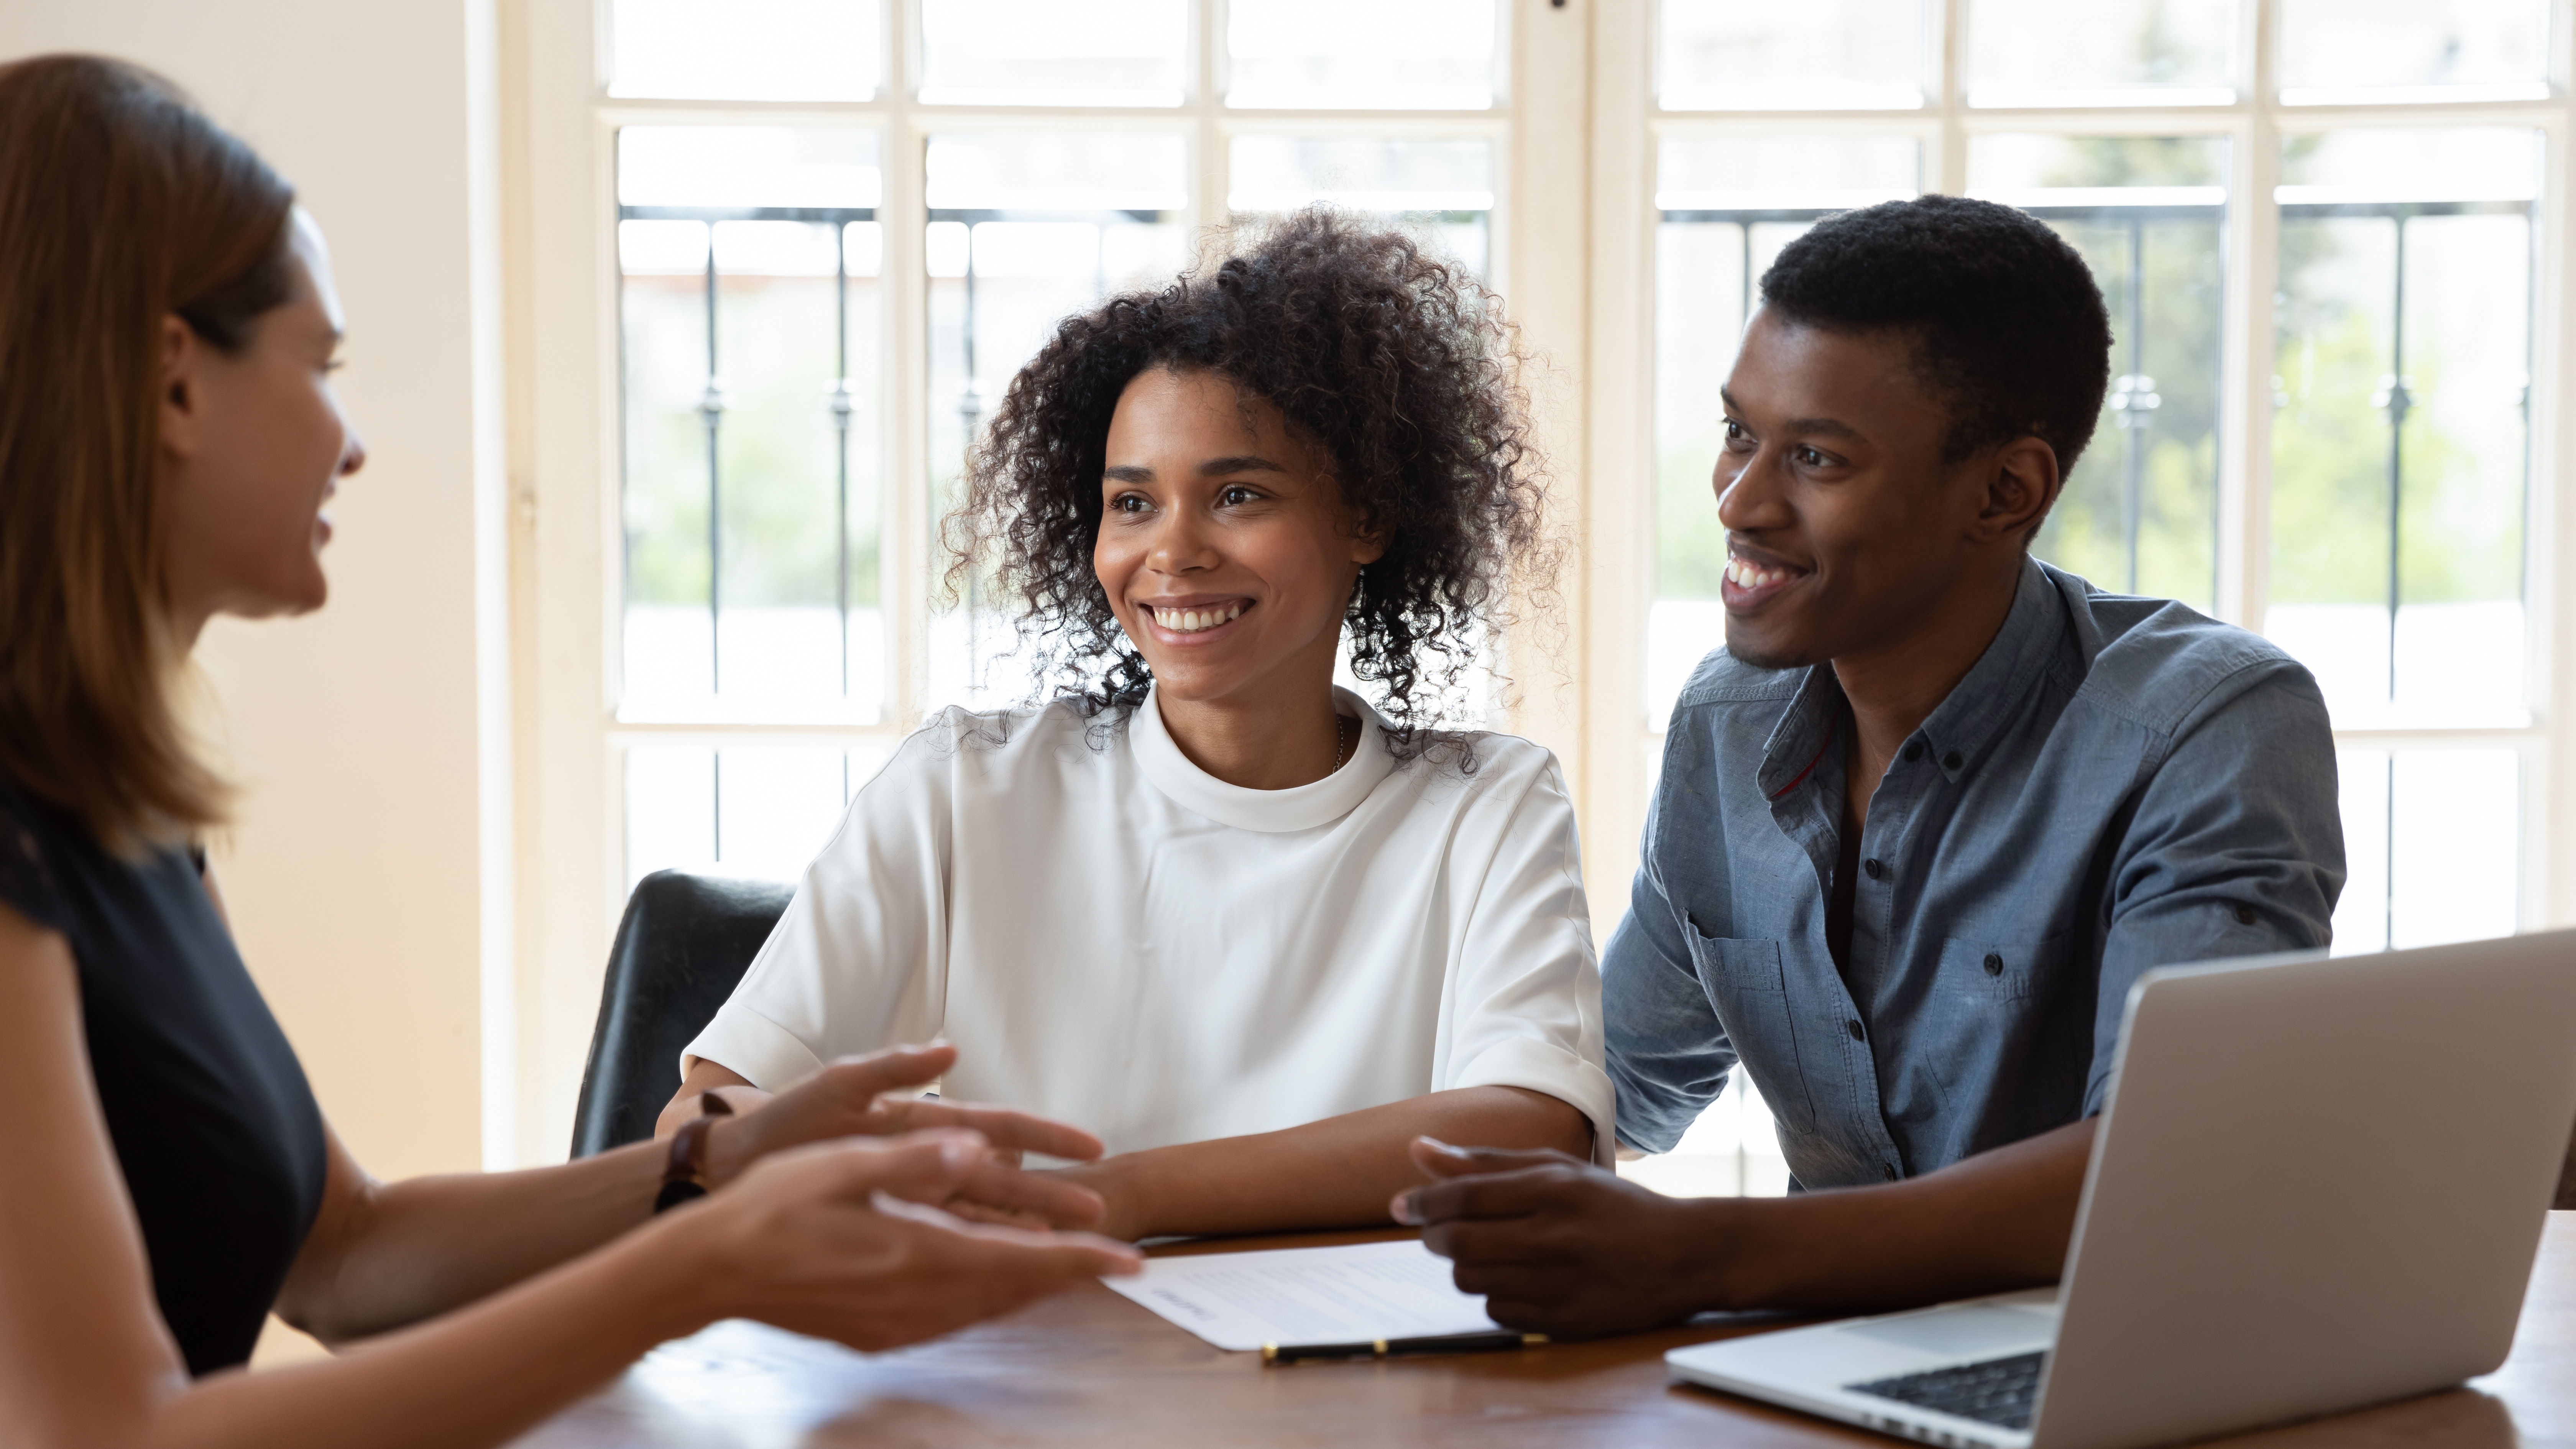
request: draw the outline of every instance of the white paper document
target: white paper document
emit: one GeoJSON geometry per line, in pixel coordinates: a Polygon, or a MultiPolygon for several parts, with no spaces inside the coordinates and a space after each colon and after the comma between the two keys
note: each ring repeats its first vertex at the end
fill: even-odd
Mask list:
{"type": "Polygon", "coordinates": [[[1111,1288],[1223,1350],[1251,1350],[1267,1344],[1311,1344],[1496,1331],[1501,1327],[1485,1314],[1484,1300],[1455,1289],[1450,1262],[1431,1253],[1418,1239],[1369,1244],[1148,1259],[1140,1276],[1103,1279],[1111,1288]]]}

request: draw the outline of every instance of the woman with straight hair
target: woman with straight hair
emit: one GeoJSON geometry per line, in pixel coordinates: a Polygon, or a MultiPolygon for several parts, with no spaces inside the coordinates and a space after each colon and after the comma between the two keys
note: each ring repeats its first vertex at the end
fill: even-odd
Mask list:
{"type": "Polygon", "coordinates": [[[1101,1273],[1134,1271],[1133,1251],[1089,1236],[966,1223],[949,1211],[1071,1226],[1101,1215],[1096,1195],[1015,1167],[1020,1149],[1088,1159],[1101,1149],[1086,1133],[1016,1113],[887,1097],[953,1069],[945,1045],[840,1062],[754,1110],[561,1167],[377,1183],[332,1134],[233,945],[197,840],[224,820],[228,788],[193,743],[181,701],[189,651],[210,616],[298,614],[325,602],[323,504],[365,458],[328,381],[343,324],[320,232],[273,171],[156,76],[111,59],[54,55],[0,67],[0,1096],[12,1109],[0,1217],[0,1415],[11,1445],[96,1449],[160,1446],[460,1446],[499,1444],[605,1382],[651,1344],[738,1315],[872,1349],[926,1338],[1101,1273]],[[239,1373],[270,1311],[329,1342],[369,1338],[361,1353],[257,1375],[239,1373]]]}

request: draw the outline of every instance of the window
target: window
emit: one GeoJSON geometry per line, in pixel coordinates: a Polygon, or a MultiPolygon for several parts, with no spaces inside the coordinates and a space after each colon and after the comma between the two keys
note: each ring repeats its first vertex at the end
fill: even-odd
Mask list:
{"type": "MultiPolygon", "coordinates": [[[[1558,750],[1581,809],[1597,936],[1621,914],[1672,697],[1718,639],[1715,398],[1764,266],[1826,212],[1931,190],[1991,196],[2046,218],[2090,261],[2114,316],[2116,377],[2099,428],[2036,549],[2106,588],[2165,595],[2271,635],[2316,671],[2338,730],[2351,877],[2336,924],[2341,949],[2417,944],[2563,918],[2576,902],[2576,797],[2564,790],[2561,541],[2564,246],[2569,0],[1818,0],[1796,7],[1718,0],[688,0],[600,0],[521,14],[530,100],[511,154],[525,161],[527,301],[512,376],[527,417],[519,574],[521,1079],[524,1141],[562,1141],[610,931],[631,880],[664,863],[788,875],[823,841],[849,797],[929,708],[1019,693],[1009,620],[973,581],[951,602],[934,536],[968,440],[1056,319],[1113,289],[1167,279],[1210,225],[1326,199],[1410,226],[1494,285],[1546,364],[1532,381],[1573,557],[1563,638],[1498,641],[1522,693],[1496,717],[1558,750]]],[[[1777,1191],[1785,1179],[1758,1098],[1738,1086],[1648,1179],[1694,1190],[1777,1191]]]]}
{"type": "MultiPolygon", "coordinates": [[[[523,959],[546,963],[523,982],[521,1076],[553,1094],[522,1113],[527,1141],[559,1138],[609,930],[632,882],[666,865],[792,878],[829,837],[850,798],[930,710],[1017,700],[1028,683],[1009,614],[971,577],[951,596],[936,528],[957,495],[964,453],[1015,374],[1066,316],[1119,289],[1161,285],[1190,263],[1206,227],[1326,200],[1393,219],[1500,287],[1512,282],[1511,191],[1526,108],[1515,96],[1513,0],[913,0],[599,0],[527,16],[536,296],[563,316],[530,324],[533,370],[593,405],[600,428],[584,438],[575,407],[539,407],[535,537],[524,619],[531,771],[523,959]]],[[[1581,79],[1580,23],[1561,15],[1558,70],[1581,79]]],[[[1553,135],[1580,134],[1580,85],[1560,86],[1553,135]]],[[[1551,285],[1580,296],[1579,248],[1551,285]]]]}
{"type": "MultiPolygon", "coordinates": [[[[1654,482],[1629,548],[1651,587],[1594,596],[1593,607],[1642,623],[1629,647],[1603,629],[1589,658],[1587,869],[1596,892],[1624,878],[1670,705],[1693,665],[1723,638],[1716,570],[1724,551],[1711,491],[1720,383],[1764,265],[1825,212],[1924,189],[1981,195],[2027,209],[2059,230],[2089,261],[2113,316],[2115,377],[2095,436],[2034,550],[2109,590],[2168,596],[2268,634],[2317,674],[2337,728],[2350,878],[2335,921],[2338,951],[2414,945],[2506,932],[2548,914],[2539,883],[2565,871],[2534,790],[2552,762],[2542,602],[2552,558],[2532,532],[2549,511],[2534,491],[2535,304],[2546,259],[2544,165],[2566,142],[2561,13],[2545,3],[2324,4],[2322,0],[2129,0],[2076,7],[2026,0],[1851,0],[1787,9],[1735,0],[1658,0],[1650,22],[1604,29],[1607,48],[1640,51],[1626,75],[1651,75],[1616,123],[1632,130],[1649,225],[1596,231],[1596,295],[1617,306],[1616,269],[1648,270],[1634,301],[1649,334],[1651,418],[1620,417],[1617,396],[1637,392],[1595,353],[1595,428],[1636,430],[1593,443],[1593,507],[1610,513],[1621,464],[1654,482]]],[[[1732,1090],[1649,1181],[1738,1192],[1780,1179],[1758,1098],[1732,1090]]],[[[1617,95],[1615,60],[1597,82],[1617,95]]]]}

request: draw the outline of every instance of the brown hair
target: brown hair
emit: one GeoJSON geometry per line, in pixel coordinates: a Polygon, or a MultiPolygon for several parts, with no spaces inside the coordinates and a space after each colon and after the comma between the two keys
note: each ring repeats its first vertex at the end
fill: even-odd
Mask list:
{"type": "Polygon", "coordinates": [[[173,314],[221,352],[246,347],[260,315],[291,299],[295,280],[287,249],[293,190],[247,146],[212,123],[171,83],[128,62],[60,54],[0,66],[0,780],[76,815],[104,845],[130,850],[220,821],[228,785],[197,753],[178,702],[185,659],[168,614],[157,475],[162,324],[173,314]]]}

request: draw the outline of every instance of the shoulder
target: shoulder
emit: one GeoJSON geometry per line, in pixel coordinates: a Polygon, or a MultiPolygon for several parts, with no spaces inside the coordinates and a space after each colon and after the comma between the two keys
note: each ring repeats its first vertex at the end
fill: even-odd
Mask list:
{"type": "Polygon", "coordinates": [[[1038,705],[980,711],[954,705],[938,710],[899,745],[880,777],[979,775],[1012,771],[1065,757],[1064,746],[1078,745],[1095,755],[1122,742],[1126,724],[1125,711],[1088,712],[1077,699],[1061,698],[1038,705]]]}
{"type": "Polygon", "coordinates": [[[57,931],[69,930],[69,905],[64,888],[66,873],[79,868],[70,823],[0,776],[0,900],[40,926],[57,931]]]}
{"type": "Polygon", "coordinates": [[[1805,668],[1770,669],[1742,662],[1723,646],[1709,652],[1694,669],[1677,698],[1676,715],[1695,708],[1752,705],[1783,706],[1796,695],[1805,678],[1805,668]]]}
{"type": "Polygon", "coordinates": [[[1524,737],[1495,730],[1441,730],[1425,732],[1411,756],[1397,759],[1372,793],[1377,795],[1398,794],[1419,797],[1425,804],[1459,808],[1500,801],[1517,801],[1535,791],[1563,797],[1567,793],[1560,764],[1551,750],[1524,737]]]}
{"type": "Polygon", "coordinates": [[[2078,703],[2116,714],[2160,735],[2173,736],[2216,711],[2265,710],[2323,714],[2322,698],[2308,671],[2272,641],[2243,628],[2212,619],[2174,600],[2103,593],[2076,577],[2043,565],[2067,605],[2085,668],[2074,698],[2078,703]]]}

